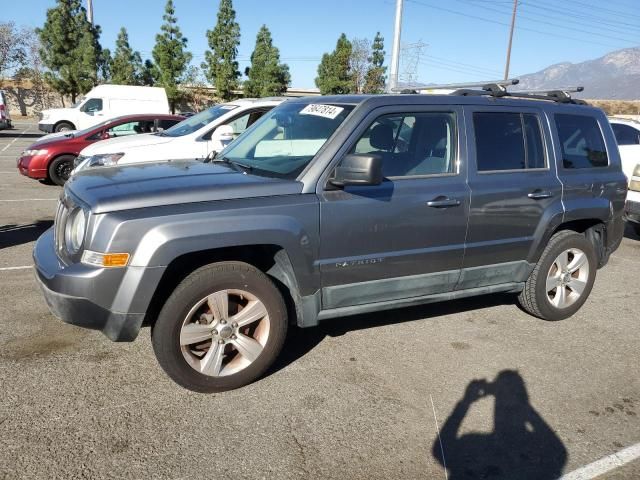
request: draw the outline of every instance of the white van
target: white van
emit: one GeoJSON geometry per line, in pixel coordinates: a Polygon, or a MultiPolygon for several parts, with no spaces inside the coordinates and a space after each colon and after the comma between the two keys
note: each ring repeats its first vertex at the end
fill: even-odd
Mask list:
{"type": "Polygon", "coordinates": [[[4,129],[4,128],[8,129],[12,128],[11,119],[5,91],[0,90],[0,129],[4,129]]]}
{"type": "Polygon", "coordinates": [[[84,129],[118,116],[141,113],[146,114],[154,113],[169,114],[169,105],[164,88],[140,86],[112,85],[100,85],[95,87],[79,102],[71,108],[65,108],[42,110],[41,119],[38,125],[40,130],[48,133],[84,129]]]}
{"type": "Polygon", "coordinates": [[[220,151],[229,143],[239,136],[265,113],[286,100],[278,97],[258,99],[241,99],[217,105],[188,118],[168,129],[158,133],[116,138],[94,143],[83,149],[77,158],[74,173],[93,167],[101,167],[148,162],[159,162],[184,159],[204,159],[214,153],[220,151]]]}

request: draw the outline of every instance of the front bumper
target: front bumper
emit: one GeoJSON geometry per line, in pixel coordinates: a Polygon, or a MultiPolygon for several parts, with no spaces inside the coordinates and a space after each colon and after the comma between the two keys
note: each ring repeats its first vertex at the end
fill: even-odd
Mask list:
{"type": "Polygon", "coordinates": [[[38,125],[39,130],[44,132],[47,133],[53,133],[54,131],[54,124],[45,123],[40,122],[38,125]]]}
{"type": "Polygon", "coordinates": [[[150,268],[134,267],[109,269],[91,267],[81,264],[63,265],[56,255],[52,228],[37,240],[33,253],[36,278],[52,313],[64,322],[85,328],[102,331],[112,341],[133,341],[137,336],[144,320],[148,305],[165,268],[150,268]]]}
{"type": "Polygon", "coordinates": [[[46,179],[48,175],[47,168],[34,168],[37,166],[42,164],[46,165],[46,160],[43,162],[41,157],[22,156],[18,159],[17,166],[21,174],[28,177],[36,179],[46,179]]]}

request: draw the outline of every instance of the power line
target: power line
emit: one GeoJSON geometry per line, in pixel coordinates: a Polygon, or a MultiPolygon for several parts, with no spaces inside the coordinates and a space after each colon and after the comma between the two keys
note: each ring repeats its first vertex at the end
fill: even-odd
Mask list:
{"type": "MultiPolygon", "coordinates": [[[[613,36],[591,31],[587,31],[583,28],[581,29],[565,25],[564,23],[557,23],[546,20],[542,20],[534,19],[524,15],[521,15],[517,18],[524,20],[532,21],[538,24],[542,24],[549,25],[555,27],[560,27],[567,30],[571,30],[592,35],[630,43],[635,45],[637,43],[636,41],[613,36]]],[[[496,12],[503,14],[508,14],[500,10],[482,5],[483,6],[478,5],[479,7],[489,11],[496,12]]]]}
{"type": "MultiPolygon", "coordinates": [[[[601,29],[603,24],[612,27],[620,27],[624,26],[624,30],[615,30],[615,33],[623,33],[631,28],[631,29],[640,30],[640,24],[635,24],[623,22],[617,20],[613,21],[600,17],[579,12],[571,12],[571,16],[576,19],[582,19],[595,24],[601,29]]],[[[580,23],[576,20],[566,18],[566,10],[564,10],[557,8],[557,4],[551,4],[536,0],[535,4],[528,1],[521,1],[521,4],[529,8],[533,8],[545,11],[546,12],[554,12],[563,16],[563,21],[570,21],[574,23],[580,23]]]]}
{"type": "MultiPolygon", "coordinates": [[[[491,19],[488,19],[480,16],[468,14],[442,7],[436,6],[415,0],[408,0],[406,1],[429,8],[444,11],[456,15],[483,21],[508,27],[510,26],[510,24],[491,19]]],[[[570,40],[593,44],[613,48],[620,48],[620,45],[605,44],[605,43],[582,39],[549,32],[542,31],[526,27],[520,27],[519,30],[528,31],[550,37],[562,38],[570,40]]]]}

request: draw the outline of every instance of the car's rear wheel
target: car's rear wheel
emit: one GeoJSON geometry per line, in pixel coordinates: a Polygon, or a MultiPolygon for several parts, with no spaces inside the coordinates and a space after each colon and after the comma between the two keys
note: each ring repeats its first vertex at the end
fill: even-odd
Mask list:
{"type": "Polygon", "coordinates": [[[75,129],[74,125],[68,122],[60,122],[55,125],[54,132],[59,132],[70,131],[75,129]]]}
{"type": "Polygon", "coordinates": [[[175,382],[188,389],[204,393],[224,391],[240,387],[252,382],[265,372],[281,351],[286,336],[287,324],[287,311],[282,297],[278,289],[266,275],[252,266],[242,262],[222,262],[200,268],[183,280],[166,302],[152,329],[152,343],[158,362],[164,370],[175,382]]]}
{"type": "Polygon", "coordinates": [[[524,288],[519,297],[519,303],[528,313],[546,320],[561,320],[569,317],[578,311],[588,297],[594,284],[597,267],[597,256],[591,242],[582,234],[572,231],[560,231],[551,238],[541,257],[526,283],[524,288]]]}
{"type": "Polygon", "coordinates": [[[50,180],[57,185],[61,186],[64,185],[69,178],[74,167],[75,156],[71,155],[61,155],[53,160],[50,164],[48,170],[50,180]]]}

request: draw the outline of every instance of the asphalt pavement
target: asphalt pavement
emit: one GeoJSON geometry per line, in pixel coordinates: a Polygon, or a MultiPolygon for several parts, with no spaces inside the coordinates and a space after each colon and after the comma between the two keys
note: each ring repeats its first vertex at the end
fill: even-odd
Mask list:
{"type": "Polygon", "coordinates": [[[15,159],[39,134],[34,122],[15,121],[15,130],[0,132],[0,479],[45,478],[382,479],[553,479],[577,470],[582,479],[594,478],[603,463],[626,463],[598,479],[640,479],[640,460],[619,461],[640,449],[640,331],[640,240],[629,228],[621,246],[604,269],[600,270],[590,299],[574,317],[560,322],[546,322],[531,317],[517,307],[513,295],[496,295],[332,320],[314,329],[292,330],[279,363],[263,379],[242,389],[210,396],[183,390],[166,377],[153,356],[148,328],[132,343],[113,343],[100,333],[65,325],[50,314],[33,278],[31,250],[38,235],[51,226],[60,189],[19,175],[15,159]]]}

